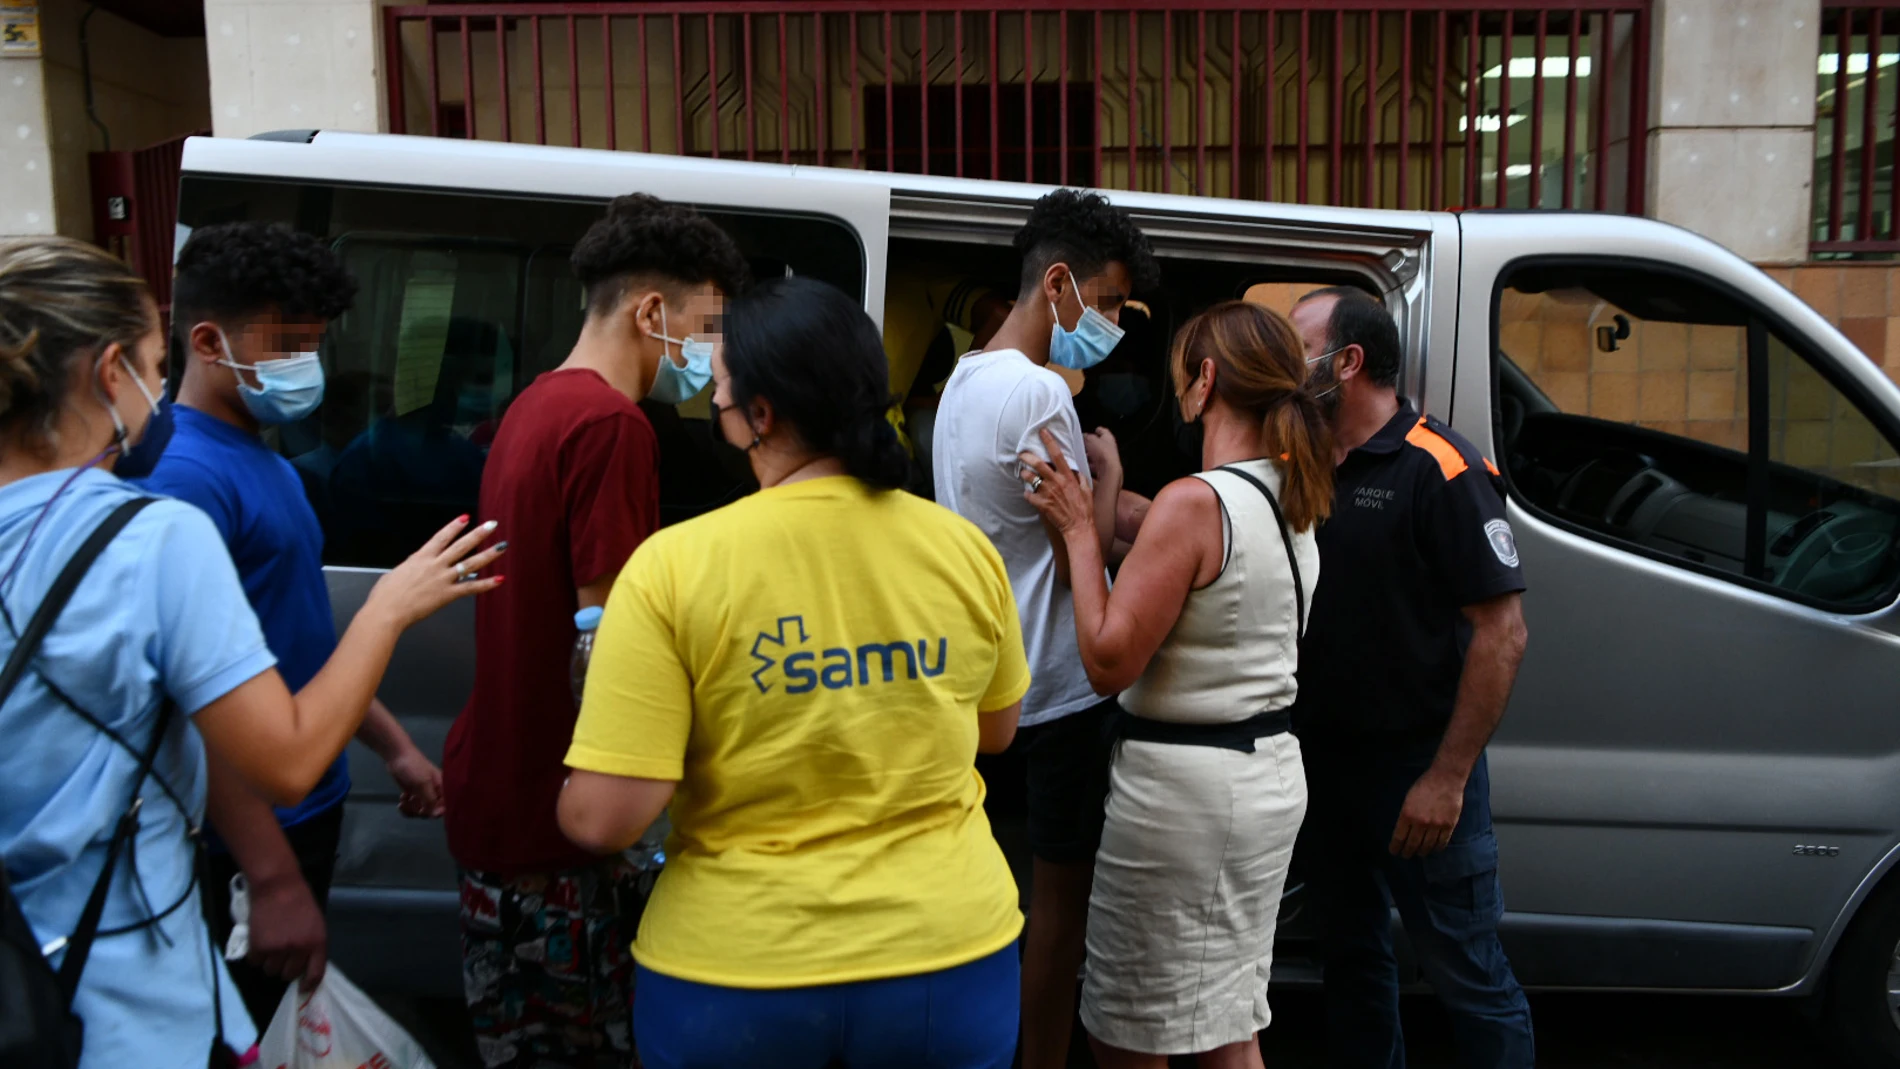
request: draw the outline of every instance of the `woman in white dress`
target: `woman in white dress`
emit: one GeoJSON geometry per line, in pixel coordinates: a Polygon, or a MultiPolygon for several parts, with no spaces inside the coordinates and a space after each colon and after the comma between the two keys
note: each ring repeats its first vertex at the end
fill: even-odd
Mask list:
{"type": "Polygon", "coordinates": [[[1089,494],[1045,434],[1053,462],[1023,455],[1028,496],[1062,537],[1069,556],[1081,657],[1098,694],[1122,693],[1123,718],[1090,906],[1081,1015],[1103,1069],[1165,1066],[1168,1055],[1196,1053],[1202,1066],[1262,1066],[1256,1034],[1269,1023],[1267,989],[1277,911],[1307,796],[1299,746],[1286,728],[1294,697],[1299,636],[1319,573],[1313,527],[1330,512],[1333,468],[1330,437],[1315,397],[1308,393],[1301,340],[1284,318],[1259,306],[1229,301],[1186,323],[1172,348],[1171,368],[1182,417],[1203,424],[1202,473],[1170,483],[1153,501],[1111,593],[1105,581],[1089,494]]]}

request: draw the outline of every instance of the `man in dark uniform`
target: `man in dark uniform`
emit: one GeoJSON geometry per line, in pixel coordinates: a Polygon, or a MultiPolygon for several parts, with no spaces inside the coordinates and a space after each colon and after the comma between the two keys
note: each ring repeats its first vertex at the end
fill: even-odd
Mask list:
{"type": "Polygon", "coordinates": [[[1311,796],[1305,840],[1311,856],[1313,896],[1323,914],[1329,1046],[1335,1066],[1399,1069],[1405,1062],[1389,916],[1395,905],[1424,974],[1451,1015],[1462,1066],[1527,1068],[1534,1064],[1530,1009],[1497,940],[1502,907],[1484,750],[1503,713],[1527,639],[1519,599],[1525,587],[1496,469],[1461,436],[1411,408],[1395,391],[1402,356],[1396,326],[1381,302],[1356,289],[1335,286],[1306,296],[1291,313],[1312,368],[1310,385],[1332,409],[1337,465],[1334,513],[1318,534],[1322,570],[1302,648],[1294,723],[1305,754],[1311,796]]]}

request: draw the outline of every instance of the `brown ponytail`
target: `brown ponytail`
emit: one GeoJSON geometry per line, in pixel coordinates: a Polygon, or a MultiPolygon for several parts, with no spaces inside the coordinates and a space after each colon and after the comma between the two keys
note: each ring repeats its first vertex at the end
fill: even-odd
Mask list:
{"type": "Polygon", "coordinates": [[[1283,476],[1281,502],[1288,525],[1302,533],[1331,514],[1333,489],[1332,434],[1316,399],[1305,387],[1307,369],[1301,340],[1289,321],[1274,311],[1241,300],[1220,303],[1188,321],[1177,335],[1171,362],[1177,390],[1185,388],[1204,359],[1215,363],[1214,392],[1231,407],[1260,417],[1268,454],[1279,458],[1283,476]]]}

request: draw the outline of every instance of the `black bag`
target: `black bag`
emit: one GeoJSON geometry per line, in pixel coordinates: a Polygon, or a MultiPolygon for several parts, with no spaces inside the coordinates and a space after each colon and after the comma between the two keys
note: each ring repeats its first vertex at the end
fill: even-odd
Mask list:
{"type": "MultiPolygon", "coordinates": [[[[152,737],[141,753],[130,800],[110,839],[103,868],[87,900],[75,932],[51,945],[67,949],[59,971],[54,972],[13,894],[4,866],[0,864],[0,994],[0,1065],[13,1069],[71,1069],[79,1064],[84,1026],[70,1006],[99,927],[117,863],[136,836],[142,792],[174,711],[168,700],[161,709],[152,737]]],[[[122,504],[97,527],[61,571],[27,625],[0,674],[0,704],[9,697],[58,616],[97,557],[130,520],[154,499],[141,497],[122,504]]],[[[122,737],[112,733],[115,742],[130,749],[122,737]]]]}

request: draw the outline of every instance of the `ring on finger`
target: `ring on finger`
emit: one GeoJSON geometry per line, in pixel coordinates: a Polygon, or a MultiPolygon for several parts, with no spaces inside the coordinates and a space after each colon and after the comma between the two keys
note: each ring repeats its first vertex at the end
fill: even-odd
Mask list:
{"type": "Polygon", "coordinates": [[[1030,492],[1033,493],[1039,492],[1044,482],[1043,477],[1037,476],[1032,481],[1030,485],[1030,492]]]}

